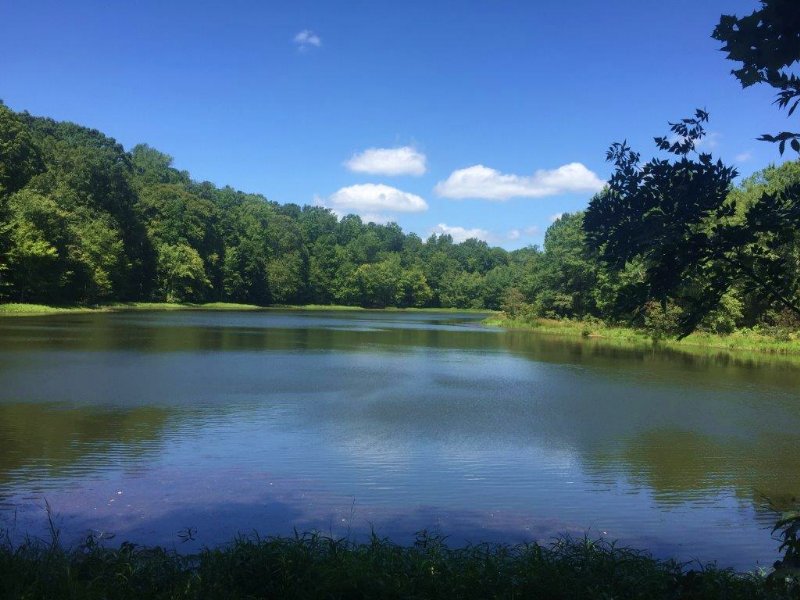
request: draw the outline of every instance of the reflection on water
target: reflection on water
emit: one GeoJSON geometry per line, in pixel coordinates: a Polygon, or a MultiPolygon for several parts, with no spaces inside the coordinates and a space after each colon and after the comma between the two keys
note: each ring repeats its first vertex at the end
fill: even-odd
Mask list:
{"type": "Polygon", "coordinates": [[[52,478],[81,476],[106,468],[111,468],[123,463],[136,464],[158,454],[167,412],[158,407],[140,407],[129,410],[106,410],[86,407],[66,408],[56,404],[0,403],[0,482],[31,483],[52,478]]]}
{"type": "Polygon", "coordinates": [[[682,558],[718,559],[721,563],[746,568],[774,561],[776,544],[768,532],[774,514],[765,507],[789,505],[800,496],[800,370],[791,362],[750,356],[706,355],[612,347],[598,343],[482,328],[476,315],[413,313],[215,313],[193,312],[81,315],[0,320],[0,523],[31,532],[41,527],[44,498],[57,509],[65,534],[77,536],[92,528],[145,542],[173,543],[180,528],[198,527],[198,543],[215,544],[246,530],[289,534],[294,527],[360,535],[374,525],[379,532],[406,541],[417,528],[439,528],[457,541],[545,539],[560,532],[603,534],[682,558]]]}

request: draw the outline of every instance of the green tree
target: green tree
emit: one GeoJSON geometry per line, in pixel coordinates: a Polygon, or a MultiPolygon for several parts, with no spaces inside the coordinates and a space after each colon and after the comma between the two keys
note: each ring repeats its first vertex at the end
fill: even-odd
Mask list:
{"type": "Polygon", "coordinates": [[[267,267],[267,275],[272,303],[287,304],[303,302],[301,294],[304,287],[304,281],[302,273],[304,268],[304,260],[299,251],[293,251],[284,253],[268,262],[267,267]]]}
{"type": "Polygon", "coordinates": [[[268,282],[267,265],[272,254],[268,243],[267,230],[274,215],[274,210],[267,202],[257,197],[235,195],[229,199],[226,192],[221,202],[222,206],[220,226],[224,242],[224,257],[223,280],[228,299],[264,305],[270,303],[270,294],[268,282]]]}
{"type": "Polygon", "coordinates": [[[398,255],[393,255],[377,263],[369,263],[360,265],[354,272],[353,277],[359,293],[359,304],[366,307],[383,308],[389,306],[397,306],[403,299],[404,290],[401,285],[402,269],[398,255]]]}
{"type": "Polygon", "coordinates": [[[504,265],[500,265],[493,268],[486,273],[483,279],[483,287],[482,294],[484,307],[493,310],[499,310],[507,294],[508,290],[514,286],[517,278],[512,267],[504,265]]]}
{"type": "Polygon", "coordinates": [[[398,305],[404,307],[423,307],[428,305],[431,301],[433,297],[433,293],[429,285],[421,268],[416,266],[403,270],[400,283],[400,294],[398,298],[398,305]]]}
{"type": "Polygon", "coordinates": [[[75,264],[76,278],[76,290],[83,300],[94,302],[121,296],[122,286],[130,266],[125,255],[123,240],[120,231],[110,215],[102,214],[93,216],[87,215],[70,225],[72,242],[69,249],[70,260],[75,264]]]}
{"type": "Polygon", "coordinates": [[[463,308],[470,308],[477,309],[484,308],[481,291],[483,286],[483,277],[478,273],[460,272],[448,278],[441,282],[440,293],[440,299],[442,307],[463,308]]]}
{"type": "Polygon", "coordinates": [[[584,214],[580,213],[564,214],[551,225],[545,233],[544,250],[538,266],[536,297],[536,306],[541,316],[554,317],[582,317],[596,313],[595,294],[598,278],[598,265],[596,259],[590,257],[583,226],[584,214]]]}
{"type": "MultiPolygon", "coordinates": [[[[741,227],[747,227],[749,213],[758,214],[761,201],[770,202],[769,197],[790,199],[795,190],[800,189],[800,161],[793,161],[777,166],[771,166],[750,176],[731,192],[729,199],[736,207],[736,216],[732,221],[741,227]]],[[[763,276],[768,278],[771,262],[773,270],[777,268],[784,289],[789,297],[800,285],[800,232],[789,220],[778,232],[757,235],[746,250],[748,255],[756,255],[748,260],[754,269],[764,271],[763,276]],[[757,258],[765,254],[769,257],[766,267],[757,258]]],[[[767,295],[758,293],[744,280],[736,285],[736,297],[741,303],[742,321],[745,326],[752,326],[763,321],[775,322],[778,312],[788,312],[787,308],[774,307],[774,301],[767,295]]],[[[799,299],[793,296],[792,300],[796,305],[799,299]]]]}
{"type": "Polygon", "coordinates": [[[736,171],[702,152],[694,161],[688,157],[703,136],[708,115],[699,109],[694,117],[670,125],[676,141],[656,137],[658,147],[675,155],[677,160],[653,159],[642,166],[638,155],[624,143],[612,145],[607,157],[616,167],[606,190],[592,199],[586,214],[584,226],[589,244],[613,270],[620,270],[633,261],[641,261],[643,273],[644,302],[656,301],[666,313],[672,304],[679,308],[681,316],[675,320],[677,334],[682,337],[692,332],[710,312],[718,307],[723,296],[739,281],[744,281],[748,289],[799,314],[797,302],[797,282],[786,276],[789,271],[779,252],[796,236],[796,224],[800,222],[800,206],[795,188],[787,188],[779,193],[763,195],[747,209],[743,217],[737,218],[736,203],[728,197],[736,171]]]}
{"type": "Polygon", "coordinates": [[[175,184],[188,185],[190,181],[188,173],[184,171],[178,171],[172,167],[173,158],[145,144],[139,144],[130,151],[134,177],[137,184],[142,187],[160,184],[175,184]]]}
{"type": "Polygon", "coordinates": [[[210,286],[210,282],[206,275],[202,258],[195,249],[184,243],[173,244],[163,243],[157,247],[158,257],[157,268],[158,288],[162,298],[168,302],[177,302],[198,301],[203,299],[207,290],[210,286]]]}
{"type": "Polygon", "coordinates": [[[145,225],[152,244],[157,248],[165,245],[171,247],[187,246],[193,249],[203,262],[205,276],[209,282],[207,293],[214,289],[219,290],[224,288],[223,279],[224,244],[219,229],[219,213],[213,202],[202,198],[186,190],[178,184],[158,184],[141,189],[137,207],[140,217],[145,225]]]}
{"type": "Polygon", "coordinates": [[[309,263],[309,292],[312,302],[326,304],[332,302],[334,298],[336,283],[335,279],[339,266],[336,243],[333,235],[325,235],[316,239],[310,250],[309,263]]]}
{"type": "Polygon", "coordinates": [[[23,187],[36,174],[44,170],[43,160],[30,132],[23,122],[0,101],[0,203],[4,196],[15,192],[23,187]]]}
{"type": "Polygon", "coordinates": [[[66,219],[67,215],[61,210],[53,199],[27,190],[22,190],[13,195],[9,202],[10,219],[3,227],[7,233],[9,244],[7,255],[10,278],[16,296],[19,301],[34,300],[59,300],[59,292],[66,276],[65,258],[68,235],[66,219]]]}

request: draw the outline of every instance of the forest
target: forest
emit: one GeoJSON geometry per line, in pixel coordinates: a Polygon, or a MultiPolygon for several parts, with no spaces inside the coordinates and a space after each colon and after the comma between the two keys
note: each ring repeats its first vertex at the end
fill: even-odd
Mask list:
{"type": "MultiPolygon", "coordinates": [[[[118,142],[94,129],[14,111],[0,103],[0,299],[7,302],[37,302],[58,305],[94,305],[116,301],[233,302],[263,305],[332,304],[368,307],[430,307],[504,310],[513,319],[559,318],[590,319],[665,332],[678,331],[684,304],[671,296],[658,301],[649,291],[646,261],[636,257],[614,263],[603,256],[603,248],[589,241],[583,212],[563,215],[546,230],[543,247],[532,246],[510,252],[474,238],[456,244],[449,235],[431,235],[426,241],[394,224],[364,223],[356,214],[339,218],[326,207],[275,203],[262,196],[193,180],[187,172],[172,168],[172,157],[143,144],[126,151],[118,142]]],[[[742,279],[730,282],[717,302],[691,327],[726,334],[739,327],[796,328],[798,316],[742,279]]],[[[737,206],[736,213],[714,217],[728,222],[746,213],[765,193],[778,194],[800,183],[800,162],[770,167],[727,189],[726,203],[737,206]]],[[[595,210],[609,189],[590,201],[589,211],[595,210]]],[[[800,245],[792,243],[782,251],[797,257],[800,245]]],[[[796,282],[800,277],[796,267],[790,274],[796,282]]]]}

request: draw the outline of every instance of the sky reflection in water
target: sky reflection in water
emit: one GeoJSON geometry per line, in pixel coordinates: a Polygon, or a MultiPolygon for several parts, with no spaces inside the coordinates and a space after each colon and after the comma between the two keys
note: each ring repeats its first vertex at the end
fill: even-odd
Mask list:
{"type": "Polygon", "coordinates": [[[180,544],[179,530],[197,528],[191,547],[225,542],[238,532],[291,533],[294,528],[363,536],[371,529],[406,542],[422,527],[442,531],[455,543],[486,540],[505,541],[546,540],[559,533],[602,535],[651,548],[656,554],[711,560],[745,569],[774,561],[776,544],[768,532],[773,518],[763,498],[784,504],[800,496],[800,370],[790,362],[753,357],[626,350],[589,342],[482,328],[476,315],[359,312],[261,313],[190,312],[77,315],[0,321],[0,523],[18,531],[42,532],[45,497],[58,514],[58,522],[68,539],[77,539],[91,529],[142,542],[180,544]]]}

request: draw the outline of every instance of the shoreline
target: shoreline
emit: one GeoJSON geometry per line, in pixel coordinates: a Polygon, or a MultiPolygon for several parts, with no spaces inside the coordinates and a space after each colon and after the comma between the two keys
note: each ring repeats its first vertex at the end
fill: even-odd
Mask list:
{"type": "Polygon", "coordinates": [[[214,311],[219,312],[276,312],[281,311],[314,312],[334,311],[339,312],[397,312],[443,314],[466,314],[487,315],[482,322],[486,326],[499,328],[509,332],[526,332],[595,342],[620,347],[665,349],[697,353],[702,352],[749,353],[793,359],[800,359],[800,339],[778,340],[768,335],[750,330],[738,330],[728,335],[699,332],[695,332],[682,340],[666,339],[655,341],[645,332],[630,328],[610,326],[596,322],[546,319],[540,318],[533,322],[517,319],[505,318],[501,312],[488,309],[478,309],[395,307],[376,308],[342,305],[276,305],[264,306],[248,304],[219,302],[205,303],[132,302],[127,303],[120,302],[91,306],[60,306],[20,303],[0,303],[0,318],[126,312],[214,311]]]}
{"type": "Polygon", "coordinates": [[[570,338],[574,338],[627,348],[654,348],[697,353],[702,352],[748,353],[793,359],[800,359],[800,339],[779,340],[765,334],[749,330],[738,330],[728,335],[700,332],[693,333],[682,340],[666,339],[655,341],[646,332],[624,327],[616,327],[594,322],[542,319],[538,319],[534,322],[506,318],[501,315],[495,315],[484,320],[484,325],[501,328],[507,331],[518,331],[570,338]]]}
{"type": "Polygon", "coordinates": [[[0,303],[0,318],[76,314],[92,314],[97,313],[151,311],[251,311],[255,312],[284,311],[299,311],[385,312],[456,313],[491,315],[498,312],[486,309],[474,309],[398,307],[368,308],[358,306],[309,304],[305,305],[274,305],[264,306],[248,304],[219,302],[205,303],[130,302],[120,302],[91,306],[62,306],[20,303],[0,303]]]}

